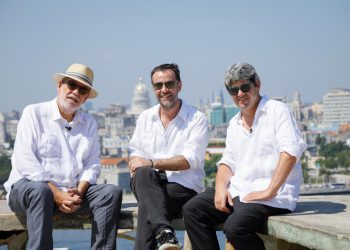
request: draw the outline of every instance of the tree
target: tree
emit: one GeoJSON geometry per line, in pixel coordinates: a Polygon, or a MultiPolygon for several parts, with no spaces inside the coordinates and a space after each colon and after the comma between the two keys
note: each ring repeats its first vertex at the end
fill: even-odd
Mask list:
{"type": "Polygon", "coordinates": [[[0,157],[0,184],[2,184],[8,179],[12,166],[11,167],[11,162],[10,158],[6,155],[5,154],[1,154],[0,157]]]}
{"type": "Polygon", "coordinates": [[[340,152],[336,155],[338,166],[344,168],[346,173],[348,172],[348,168],[350,167],[350,150],[345,150],[340,152]]]}
{"type": "Polygon", "coordinates": [[[217,154],[214,154],[210,159],[205,161],[204,169],[205,171],[206,176],[210,178],[214,177],[215,179],[216,170],[217,172],[216,163],[221,159],[221,155],[217,154]]]}

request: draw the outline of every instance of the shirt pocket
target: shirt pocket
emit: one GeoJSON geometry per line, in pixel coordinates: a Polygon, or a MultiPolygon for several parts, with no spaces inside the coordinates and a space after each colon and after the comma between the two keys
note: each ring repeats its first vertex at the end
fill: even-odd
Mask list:
{"type": "Polygon", "coordinates": [[[39,142],[39,152],[40,156],[44,159],[56,158],[56,159],[61,157],[61,148],[59,140],[57,136],[53,134],[48,134],[44,133],[41,137],[40,141],[39,142]]]}

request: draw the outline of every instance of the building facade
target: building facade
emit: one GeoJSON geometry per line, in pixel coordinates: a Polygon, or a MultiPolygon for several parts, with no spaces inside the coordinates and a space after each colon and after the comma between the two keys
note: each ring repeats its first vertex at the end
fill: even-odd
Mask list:
{"type": "Polygon", "coordinates": [[[332,124],[344,124],[350,122],[350,89],[345,89],[337,88],[332,90],[323,96],[323,111],[324,109],[323,118],[323,123],[327,125],[332,124]]]}

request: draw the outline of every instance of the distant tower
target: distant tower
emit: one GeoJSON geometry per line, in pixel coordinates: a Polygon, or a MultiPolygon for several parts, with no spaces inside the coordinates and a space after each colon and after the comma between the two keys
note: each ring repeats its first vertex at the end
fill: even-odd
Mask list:
{"type": "Polygon", "coordinates": [[[302,119],[302,114],[301,109],[302,105],[301,101],[300,94],[299,92],[295,92],[294,95],[293,100],[290,104],[292,112],[294,115],[296,119],[296,120],[300,122],[302,119]]]}
{"type": "Polygon", "coordinates": [[[143,78],[141,77],[139,77],[139,81],[136,85],[134,89],[134,92],[132,100],[131,108],[129,112],[131,114],[139,114],[150,107],[150,99],[147,87],[143,82],[143,78]]]}

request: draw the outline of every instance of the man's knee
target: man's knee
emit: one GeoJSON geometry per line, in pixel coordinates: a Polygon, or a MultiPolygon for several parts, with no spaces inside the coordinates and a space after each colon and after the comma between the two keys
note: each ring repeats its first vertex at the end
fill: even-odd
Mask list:
{"type": "Polygon", "coordinates": [[[198,218],[202,213],[200,212],[202,208],[202,207],[198,199],[194,198],[191,198],[183,207],[182,212],[185,220],[188,220],[195,217],[198,218]]]}
{"type": "Polygon", "coordinates": [[[249,226],[247,222],[246,224],[243,219],[242,221],[242,218],[237,218],[240,217],[233,213],[226,221],[223,228],[223,231],[229,241],[232,242],[236,239],[247,234],[248,230],[249,231],[247,227],[249,226]]]}
{"type": "Polygon", "coordinates": [[[121,188],[117,186],[112,184],[108,184],[107,186],[106,184],[106,191],[109,195],[110,194],[112,201],[116,204],[121,203],[122,199],[122,190],[121,188]]]}
{"type": "Polygon", "coordinates": [[[141,167],[139,168],[135,171],[135,172],[133,176],[133,178],[137,179],[142,178],[144,178],[148,176],[154,176],[156,171],[154,169],[146,167],[141,167]]]}
{"type": "Polygon", "coordinates": [[[46,183],[40,182],[33,182],[33,185],[30,192],[30,198],[35,200],[38,202],[48,203],[52,203],[54,201],[54,197],[52,192],[50,188],[46,183]]]}
{"type": "Polygon", "coordinates": [[[153,169],[146,167],[139,167],[135,172],[132,178],[132,186],[136,187],[137,186],[143,186],[143,184],[154,182],[158,182],[159,181],[159,177],[158,172],[153,169]]]}

